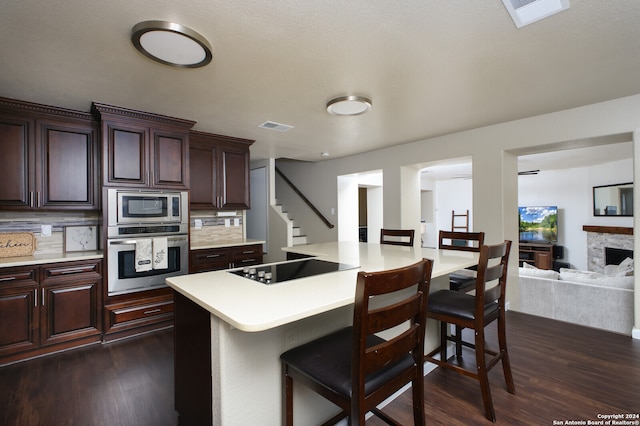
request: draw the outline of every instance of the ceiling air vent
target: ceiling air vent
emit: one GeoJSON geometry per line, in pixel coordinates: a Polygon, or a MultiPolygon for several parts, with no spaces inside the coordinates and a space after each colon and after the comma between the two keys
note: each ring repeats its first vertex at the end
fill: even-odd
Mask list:
{"type": "Polygon", "coordinates": [[[292,126],[278,123],[270,121],[268,121],[259,125],[258,127],[266,129],[273,130],[281,132],[286,132],[292,129],[294,127],[292,126]]]}
{"type": "Polygon", "coordinates": [[[569,8],[569,0],[502,0],[517,28],[520,28],[524,26],[555,14],[569,8]]]}

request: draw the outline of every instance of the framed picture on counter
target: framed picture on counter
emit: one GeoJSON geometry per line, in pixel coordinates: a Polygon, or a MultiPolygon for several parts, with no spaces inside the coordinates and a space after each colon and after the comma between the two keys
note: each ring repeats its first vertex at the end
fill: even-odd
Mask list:
{"type": "Polygon", "coordinates": [[[98,249],[98,226],[67,226],[63,228],[64,234],[63,243],[64,241],[64,252],[93,251],[98,249]]]}

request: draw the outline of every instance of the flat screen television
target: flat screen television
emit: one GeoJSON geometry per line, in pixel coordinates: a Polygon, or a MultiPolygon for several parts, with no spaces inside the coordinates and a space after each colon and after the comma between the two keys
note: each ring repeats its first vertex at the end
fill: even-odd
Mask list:
{"type": "Polygon", "coordinates": [[[520,242],[539,243],[553,243],[557,242],[558,231],[557,218],[558,210],[557,206],[527,206],[518,208],[519,214],[519,236],[520,242]]]}

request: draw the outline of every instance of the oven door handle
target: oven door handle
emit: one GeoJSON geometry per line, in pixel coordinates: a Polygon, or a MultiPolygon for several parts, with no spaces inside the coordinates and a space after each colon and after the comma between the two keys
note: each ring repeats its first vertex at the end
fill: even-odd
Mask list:
{"type": "MultiPolygon", "coordinates": [[[[110,245],[136,245],[138,241],[134,240],[117,240],[113,241],[108,241],[109,246],[110,245]]],[[[188,239],[185,237],[167,237],[168,242],[169,241],[185,241],[188,239]]],[[[153,240],[153,237],[149,238],[153,240]]]]}

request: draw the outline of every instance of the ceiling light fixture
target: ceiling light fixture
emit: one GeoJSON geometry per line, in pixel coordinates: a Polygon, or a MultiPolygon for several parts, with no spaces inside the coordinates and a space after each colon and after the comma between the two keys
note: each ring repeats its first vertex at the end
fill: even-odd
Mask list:
{"type": "Polygon", "coordinates": [[[368,112],[372,106],[372,100],[362,96],[348,95],[350,96],[342,96],[329,100],[326,106],[328,112],[333,115],[346,116],[353,116],[362,114],[368,112]]]}
{"type": "Polygon", "coordinates": [[[149,58],[166,65],[183,68],[192,68],[203,67],[212,61],[212,50],[210,45],[204,37],[190,28],[171,22],[154,20],[141,22],[135,25],[132,30],[131,39],[136,49],[149,58]]]}
{"type": "Polygon", "coordinates": [[[519,28],[548,17],[562,11],[566,10],[570,7],[569,0],[502,0],[517,28],[519,28]]]}

